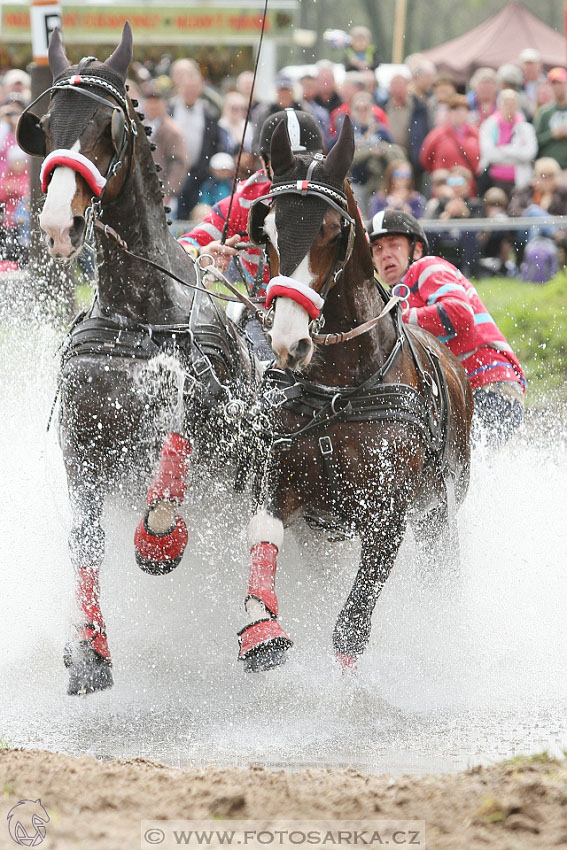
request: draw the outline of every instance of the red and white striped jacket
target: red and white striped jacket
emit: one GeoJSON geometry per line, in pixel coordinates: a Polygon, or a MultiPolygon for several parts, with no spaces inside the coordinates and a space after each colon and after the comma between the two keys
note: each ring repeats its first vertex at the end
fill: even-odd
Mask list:
{"type": "MultiPolygon", "coordinates": [[[[252,201],[270,191],[271,182],[264,169],[254,173],[245,181],[238,184],[234,196],[227,233],[227,239],[236,234],[240,234],[244,240],[248,239],[247,233],[248,215],[252,201]]],[[[178,241],[199,248],[220,239],[223,231],[230,204],[230,197],[226,197],[213,206],[211,210],[200,224],[189,232],[181,236],[178,241]]],[[[249,278],[248,282],[250,287],[254,281],[257,271],[262,249],[253,247],[244,251],[240,251],[239,256],[246,274],[249,278]]],[[[264,284],[269,283],[269,269],[267,263],[264,272],[264,284]]]]}
{"type": "MultiPolygon", "coordinates": [[[[401,282],[409,288],[408,307],[404,314],[404,320],[410,324],[417,324],[439,338],[458,357],[466,371],[473,390],[490,383],[502,381],[515,381],[525,390],[526,380],[519,362],[505,338],[488,312],[471,282],[453,265],[440,257],[426,256],[412,263],[401,282]]],[[[402,295],[406,292],[401,286],[398,293],[402,295]]]]}

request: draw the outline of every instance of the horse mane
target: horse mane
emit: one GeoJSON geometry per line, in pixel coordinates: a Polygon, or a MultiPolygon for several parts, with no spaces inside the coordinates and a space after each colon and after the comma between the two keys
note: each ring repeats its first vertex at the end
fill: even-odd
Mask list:
{"type": "Polygon", "coordinates": [[[355,220],[355,234],[352,258],[356,258],[360,264],[362,273],[365,279],[374,279],[374,270],[369,243],[358,205],[348,179],[344,183],[345,192],[347,199],[347,209],[352,218],[355,220]]]}

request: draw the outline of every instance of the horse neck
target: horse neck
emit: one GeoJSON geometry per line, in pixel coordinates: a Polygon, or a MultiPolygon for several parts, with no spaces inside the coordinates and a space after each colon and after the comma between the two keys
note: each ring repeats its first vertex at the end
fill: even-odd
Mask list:
{"type": "MultiPolygon", "coordinates": [[[[363,225],[355,201],[347,185],[348,211],[355,221],[355,233],[353,249],[336,286],[331,290],[322,313],[325,320],[324,332],[346,332],[379,315],[385,304],[375,282],[371,256],[363,225]]],[[[327,385],[354,385],[361,383],[373,374],[387,359],[395,342],[397,334],[391,316],[386,316],[375,328],[350,342],[320,347],[308,376],[327,385]]]]}
{"type": "MultiPolygon", "coordinates": [[[[102,222],[114,229],[127,244],[130,251],[163,266],[189,283],[195,284],[195,275],[191,262],[171,233],[166,221],[160,185],[143,126],[139,121],[135,163],[117,199],[103,207],[102,222]]],[[[186,288],[143,262],[127,256],[112,239],[97,234],[97,246],[102,259],[98,271],[98,299],[101,307],[127,316],[138,321],[156,324],[186,322],[193,298],[193,290],[186,288]]]]}

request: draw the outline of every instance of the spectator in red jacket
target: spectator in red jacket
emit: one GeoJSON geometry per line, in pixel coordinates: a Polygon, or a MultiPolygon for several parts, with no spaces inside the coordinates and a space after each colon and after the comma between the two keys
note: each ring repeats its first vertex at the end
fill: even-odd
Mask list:
{"type": "Polygon", "coordinates": [[[479,297],[473,285],[449,262],[438,257],[427,256],[428,242],[420,223],[410,214],[396,210],[387,210],[376,214],[368,226],[374,265],[381,282],[395,290],[400,283],[400,294],[406,297],[405,321],[423,328],[439,338],[462,363],[472,387],[475,404],[475,425],[477,433],[484,432],[489,441],[496,445],[510,437],[523,420],[525,378],[518,360],[479,297]]]}
{"type": "Polygon", "coordinates": [[[469,105],[465,95],[456,95],[449,104],[449,120],[444,124],[431,130],[425,138],[420,153],[420,162],[423,168],[430,173],[441,168],[449,169],[456,165],[463,166],[470,170],[473,174],[477,173],[480,156],[478,129],[469,122],[469,105]]]}

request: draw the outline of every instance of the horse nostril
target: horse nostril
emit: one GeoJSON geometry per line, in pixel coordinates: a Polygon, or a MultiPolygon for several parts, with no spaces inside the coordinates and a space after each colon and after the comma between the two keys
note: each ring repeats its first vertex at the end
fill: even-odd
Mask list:
{"type": "Polygon", "coordinates": [[[296,363],[298,363],[305,359],[310,352],[312,343],[309,337],[298,340],[295,344],[291,346],[289,353],[291,359],[296,363]]]}
{"type": "Polygon", "coordinates": [[[70,237],[73,247],[78,247],[84,235],[86,223],[84,217],[80,216],[74,216],[73,221],[73,225],[70,231],[70,237]]]}

